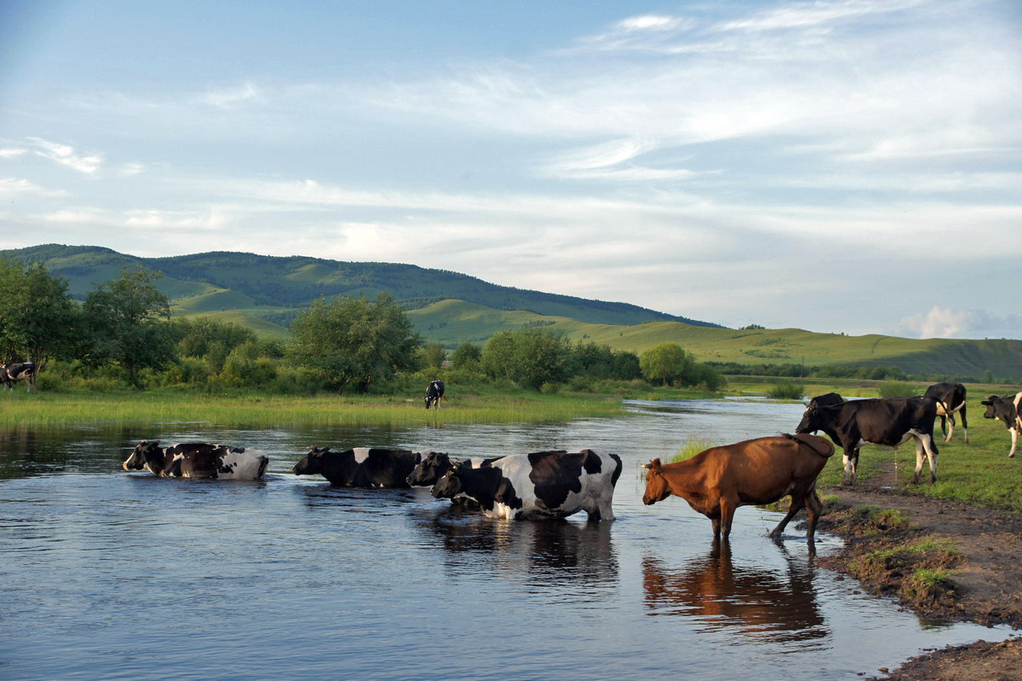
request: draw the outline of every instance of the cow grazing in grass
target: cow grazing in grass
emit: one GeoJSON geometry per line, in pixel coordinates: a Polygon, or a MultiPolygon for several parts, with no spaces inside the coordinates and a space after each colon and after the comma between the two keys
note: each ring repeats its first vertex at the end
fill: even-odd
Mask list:
{"type": "Polygon", "coordinates": [[[409,488],[407,478],[423,457],[423,453],[404,450],[377,448],[358,448],[335,452],[328,447],[322,448],[310,447],[308,454],[293,467],[292,472],[296,475],[321,475],[333,485],[366,488],[409,488]]]}
{"type": "Polygon", "coordinates": [[[993,395],[980,403],[987,407],[983,417],[990,419],[994,419],[1002,421],[1010,432],[1012,441],[1011,449],[1007,457],[1013,458],[1016,453],[1019,436],[1022,431],[1022,420],[1018,416],[1018,406],[1022,396],[1022,391],[1016,394],[1002,397],[993,395]]]}
{"type": "Polygon", "coordinates": [[[928,387],[923,396],[937,400],[937,415],[941,423],[941,430],[944,435],[944,441],[948,443],[952,440],[956,423],[954,414],[960,414],[962,424],[964,443],[969,444],[968,431],[966,397],[967,392],[965,386],[959,383],[941,382],[928,387]]]}
{"type": "Polygon", "coordinates": [[[436,498],[454,498],[464,494],[478,502],[484,514],[489,517],[509,519],[544,518],[564,518],[584,510],[590,521],[613,521],[612,500],[615,486],[622,469],[621,458],[614,454],[602,454],[586,449],[578,452],[550,451],[501,457],[478,469],[456,465],[437,481],[430,491],[436,498]]]}
{"type": "Polygon", "coordinates": [[[36,376],[37,372],[36,365],[32,362],[23,362],[0,365],[0,381],[4,386],[4,388],[13,390],[13,384],[18,381],[24,380],[26,384],[26,391],[32,391],[36,386],[36,376]]]}
{"type": "Polygon", "coordinates": [[[810,400],[795,433],[814,433],[821,430],[843,449],[844,484],[852,484],[856,478],[859,450],[862,444],[874,444],[896,447],[910,439],[915,439],[917,458],[914,481],[918,482],[925,455],[929,462],[932,482],[936,480],[938,450],[933,438],[933,430],[936,417],[937,402],[930,398],[893,398],[853,400],[836,403],[831,399],[820,401],[833,393],[810,400]]]}
{"type": "Polygon", "coordinates": [[[816,479],[835,449],[825,438],[812,435],[786,435],[765,437],[707,449],[686,461],[662,464],[659,458],[647,464],[646,487],[642,500],[645,505],[651,505],[673,495],[685,499],[693,509],[711,519],[714,537],[729,537],[735,512],[741,506],[773,503],[790,494],[791,502],[786,516],[768,535],[779,538],[786,526],[799,510],[805,507],[808,518],[807,537],[812,538],[822,509],[822,504],[816,492],[816,479]]]}
{"type": "Polygon", "coordinates": [[[145,469],[160,477],[191,478],[229,480],[257,480],[263,477],[269,461],[267,456],[252,452],[246,452],[244,448],[236,448],[206,443],[187,443],[161,448],[158,441],[141,441],[136,446],[129,457],[121,466],[128,471],[145,469]]]}
{"type": "Polygon", "coordinates": [[[438,409],[443,401],[445,392],[445,386],[442,380],[434,380],[428,384],[425,399],[425,405],[426,409],[433,408],[438,409]]]}

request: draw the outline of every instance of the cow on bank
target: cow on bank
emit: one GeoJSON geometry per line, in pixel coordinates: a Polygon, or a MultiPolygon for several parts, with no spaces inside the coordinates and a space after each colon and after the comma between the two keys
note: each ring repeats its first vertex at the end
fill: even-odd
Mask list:
{"type": "Polygon", "coordinates": [[[965,386],[959,383],[940,382],[931,386],[924,392],[924,397],[931,398],[937,402],[937,415],[941,423],[941,430],[944,435],[944,441],[948,443],[952,440],[956,423],[955,414],[960,412],[964,441],[967,445],[969,441],[968,432],[966,397],[967,392],[965,386]]]}
{"type": "Polygon", "coordinates": [[[243,448],[236,448],[206,443],[187,443],[161,448],[158,441],[143,441],[138,443],[127,460],[121,466],[128,471],[147,469],[158,477],[172,477],[229,480],[257,480],[263,477],[269,461],[267,456],[247,451],[243,448]]]}
{"type": "Polygon", "coordinates": [[[26,384],[26,391],[30,393],[36,386],[36,365],[32,362],[23,362],[0,365],[0,383],[2,383],[5,389],[13,390],[13,384],[18,381],[24,380],[26,384]]]}
{"type": "Polygon", "coordinates": [[[711,519],[714,538],[729,537],[736,508],[745,505],[760,505],[775,502],[790,494],[791,502],[786,516],[768,535],[779,538],[787,525],[802,507],[806,509],[808,520],[807,538],[813,538],[822,505],[815,488],[817,477],[836,448],[825,439],[814,435],[786,435],[765,437],[707,449],[688,460],[676,463],[662,464],[659,458],[647,464],[646,487],[642,500],[645,505],[651,505],[673,495],[684,498],[693,509],[711,519]]]}
{"type": "Polygon", "coordinates": [[[986,407],[984,418],[1000,420],[1011,433],[1012,444],[1008,457],[1013,458],[1016,454],[1019,436],[1022,431],[1022,421],[1018,417],[1018,405],[1022,397],[1022,392],[1004,397],[993,395],[980,403],[986,407]]]}
{"type": "Polygon", "coordinates": [[[428,384],[425,399],[425,406],[427,410],[432,407],[438,410],[443,400],[445,392],[445,386],[442,380],[434,380],[428,384]]]}
{"type": "Polygon", "coordinates": [[[502,457],[479,469],[456,465],[438,480],[430,492],[436,498],[453,498],[463,494],[478,502],[484,514],[489,517],[509,519],[544,518],[564,518],[584,510],[590,521],[613,521],[612,500],[615,486],[622,470],[621,458],[614,454],[602,454],[586,449],[578,452],[550,451],[502,457]]]}
{"type": "Polygon", "coordinates": [[[296,475],[323,475],[333,486],[342,486],[366,488],[410,488],[407,479],[415,467],[423,457],[423,453],[404,450],[377,448],[356,448],[338,452],[331,451],[330,447],[320,448],[311,446],[308,454],[293,467],[292,472],[296,475]]]}
{"type": "Polygon", "coordinates": [[[929,462],[932,484],[936,479],[938,450],[933,438],[933,429],[936,416],[937,402],[930,398],[890,398],[851,400],[835,404],[822,403],[815,397],[807,406],[802,418],[796,429],[796,433],[814,433],[821,430],[843,449],[844,484],[852,484],[856,478],[859,449],[863,443],[896,447],[910,439],[915,439],[917,457],[914,482],[918,483],[925,455],[929,462]]]}

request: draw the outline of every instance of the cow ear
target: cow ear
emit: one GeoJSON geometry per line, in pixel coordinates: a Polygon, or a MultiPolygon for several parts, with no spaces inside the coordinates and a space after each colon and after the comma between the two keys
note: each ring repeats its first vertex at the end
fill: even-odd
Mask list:
{"type": "Polygon", "coordinates": [[[661,459],[657,458],[652,460],[649,465],[649,469],[653,471],[659,471],[661,467],[661,459]]]}

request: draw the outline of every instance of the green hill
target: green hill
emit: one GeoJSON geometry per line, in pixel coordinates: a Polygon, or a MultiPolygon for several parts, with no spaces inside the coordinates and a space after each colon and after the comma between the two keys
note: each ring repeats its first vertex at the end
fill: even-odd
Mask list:
{"type": "Polygon", "coordinates": [[[264,334],[285,338],[288,325],[300,311],[321,296],[374,296],[385,290],[407,309],[410,318],[424,338],[452,348],[465,341],[481,344],[501,330],[533,326],[547,327],[576,340],[587,340],[638,353],[662,341],[676,341],[702,361],[748,365],[787,364],[897,367],[910,374],[981,376],[987,369],[996,377],[1022,381],[1022,342],[1013,340],[919,340],[876,335],[854,336],[815,333],[799,329],[756,329],[734,330],[623,303],[606,302],[499,286],[463,274],[402,264],[341,262],[307,257],[277,257],[240,253],[218,252],[162,258],[140,258],[103,248],[46,245],[0,252],[20,262],[42,262],[52,274],[67,279],[72,296],[82,300],[95,286],[119,276],[122,267],[140,265],[163,274],[157,285],[171,299],[176,315],[210,316],[244,325],[264,334]]]}

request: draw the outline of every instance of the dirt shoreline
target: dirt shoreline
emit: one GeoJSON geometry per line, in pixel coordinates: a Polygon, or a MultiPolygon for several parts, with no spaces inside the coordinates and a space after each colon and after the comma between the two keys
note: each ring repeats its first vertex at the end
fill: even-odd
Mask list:
{"type": "MultiPolygon", "coordinates": [[[[859,482],[854,487],[839,487],[820,490],[824,495],[837,497],[837,502],[830,502],[820,522],[819,530],[845,537],[845,546],[837,555],[819,558],[819,565],[857,578],[871,593],[896,597],[903,606],[937,619],[969,621],[985,625],[1009,624],[1015,630],[1022,628],[1022,516],[917,496],[902,491],[859,482]],[[852,528],[862,526],[855,518],[863,506],[900,511],[908,526],[896,524],[865,534],[852,528]],[[905,589],[906,576],[919,567],[934,567],[953,571],[953,588],[905,589]],[[911,554],[921,560],[930,560],[934,565],[903,566],[904,560],[875,561],[863,560],[879,551],[905,557],[902,548],[922,543],[950,547],[952,551],[935,551],[926,556],[911,554]]],[[[896,669],[878,669],[879,678],[899,681],[935,679],[962,681],[1022,679],[1022,638],[1014,634],[1004,642],[981,641],[934,651],[907,661],[896,669]]]]}

